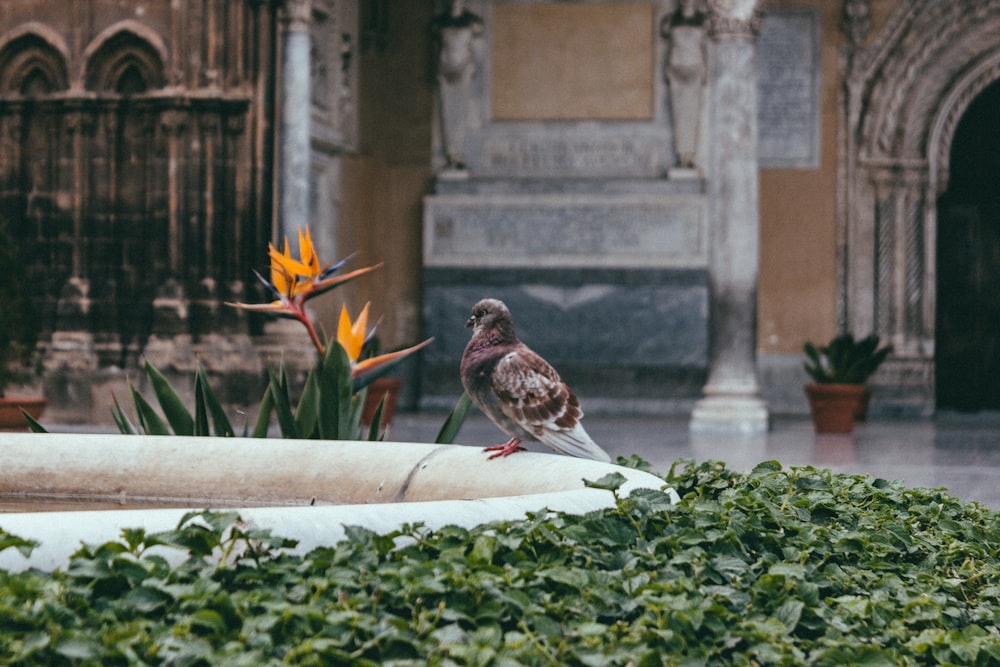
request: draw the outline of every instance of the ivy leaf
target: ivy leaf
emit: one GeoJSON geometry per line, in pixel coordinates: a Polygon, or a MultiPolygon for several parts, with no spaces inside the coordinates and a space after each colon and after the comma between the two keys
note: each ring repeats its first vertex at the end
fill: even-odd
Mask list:
{"type": "Polygon", "coordinates": [[[28,540],[9,533],[0,528],[0,552],[10,548],[13,548],[26,557],[30,556],[31,552],[38,546],[38,542],[32,540],[28,540]]]}
{"type": "Polygon", "coordinates": [[[611,491],[617,491],[628,480],[625,476],[618,472],[613,472],[605,475],[595,481],[583,480],[586,487],[611,491]]]}
{"type": "Polygon", "coordinates": [[[775,618],[784,625],[789,633],[793,632],[798,625],[805,605],[803,601],[795,599],[788,599],[775,612],[775,618]]]}
{"type": "Polygon", "coordinates": [[[216,611],[211,609],[202,609],[193,613],[188,619],[192,629],[200,634],[221,636],[225,635],[228,629],[226,622],[222,615],[216,611]]]}
{"type": "Polygon", "coordinates": [[[143,614],[149,614],[155,611],[164,609],[173,599],[171,595],[160,589],[152,588],[143,586],[130,590],[123,600],[124,604],[143,614]]]}
{"type": "Polygon", "coordinates": [[[59,640],[54,647],[57,654],[67,659],[81,661],[89,661],[98,659],[102,653],[96,642],[78,637],[69,637],[59,640]]]}

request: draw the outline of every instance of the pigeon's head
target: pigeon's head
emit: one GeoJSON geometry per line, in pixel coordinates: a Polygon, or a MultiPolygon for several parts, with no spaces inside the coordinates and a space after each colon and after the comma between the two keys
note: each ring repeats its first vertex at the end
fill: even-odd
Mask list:
{"type": "Polygon", "coordinates": [[[474,328],[474,333],[502,328],[507,329],[512,328],[512,320],[510,312],[502,301],[495,299],[487,298],[479,301],[473,306],[471,316],[466,322],[465,326],[474,328]]]}

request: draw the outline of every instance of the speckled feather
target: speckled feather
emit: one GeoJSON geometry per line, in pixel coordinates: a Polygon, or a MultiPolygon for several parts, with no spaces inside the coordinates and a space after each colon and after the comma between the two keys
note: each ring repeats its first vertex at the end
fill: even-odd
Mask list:
{"type": "Polygon", "coordinates": [[[461,376],[464,387],[475,405],[508,435],[527,440],[538,440],[554,450],[567,455],[610,462],[610,456],[593,441],[580,422],[583,415],[578,399],[548,362],[517,339],[509,310],[500,300],[484,298],[475,305],[467,325],[475,329],[462,357],[461,376]]]}

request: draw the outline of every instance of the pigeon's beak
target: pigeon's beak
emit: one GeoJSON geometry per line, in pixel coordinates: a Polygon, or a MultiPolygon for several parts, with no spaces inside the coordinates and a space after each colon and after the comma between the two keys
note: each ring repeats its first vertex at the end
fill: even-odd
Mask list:
{"type": "Polygon", "coordinates": [[[466,321],[465,326],[467,328],[474,327],[476,320],[475,316],[472,316],[466,321]]]}

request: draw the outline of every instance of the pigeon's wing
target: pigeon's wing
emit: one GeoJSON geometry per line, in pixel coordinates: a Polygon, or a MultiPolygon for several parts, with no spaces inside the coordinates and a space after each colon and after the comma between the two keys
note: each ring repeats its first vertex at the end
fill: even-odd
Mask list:
{"type": "Polygon", "coordinates": [[[582,414],[577,398],[552,367],[543,358],[522,345],[502,358],[496,365],[492,380],[493,389],[499,399],[501,409],[507,416],[545,444],[558,452],[578,457],[608,461],[610,457],[590,437],[579,422],[582,414]]]}

